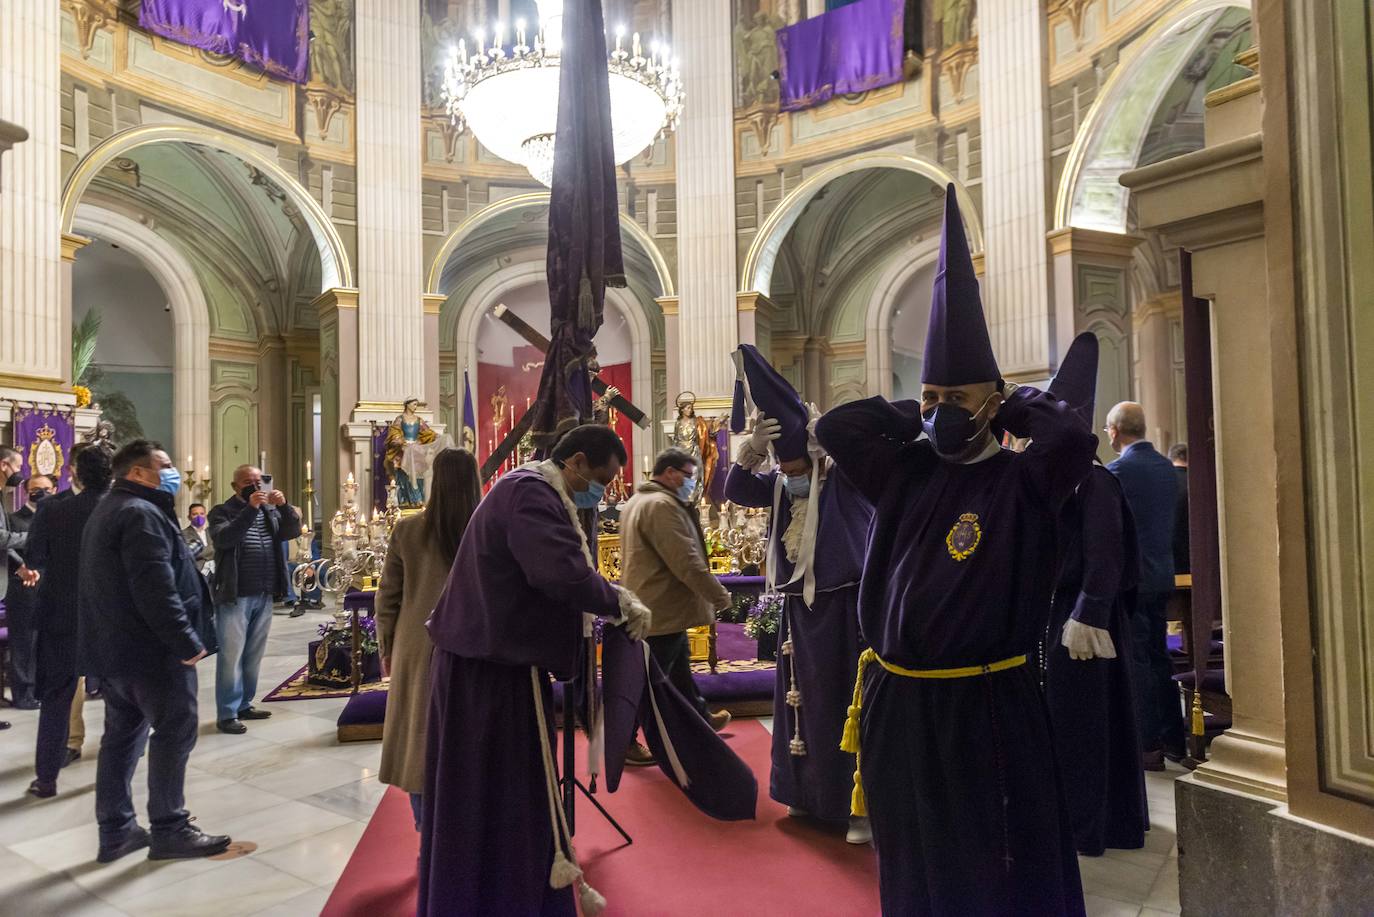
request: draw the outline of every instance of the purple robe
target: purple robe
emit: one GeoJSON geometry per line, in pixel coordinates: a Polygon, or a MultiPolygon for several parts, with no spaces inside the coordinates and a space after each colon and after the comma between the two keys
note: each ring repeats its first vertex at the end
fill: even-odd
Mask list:
{"type": "MultiPolygon", "coordinates": [[[[863,634],[881,659],[905,668],[934,669],[987,664],[1021,654],[1034,655],[1047,623],[1056,571],[1056,523],[1061,507],[1090,469],[1096,441],[1062,402],[1023,386],[999,409],[997,425],[1034,442],[1024,454],[1004,450],[968,466],[941,461],[927,441],[912,442],[921,431],[919,405],[872,398],[837,407],[818,422],[817,438],[875,509],[858,606],[863,634]]],[[[878,858],[883,914],[1083,914],[1084,907],[1077,863],[1056,777],[1047,715],[1034,664],[977,677],[921,679],[897,675],[874,663],[866,672],[860,730],[860,766],[878,858]]]]}
{"type": "MultiPolygon", "coordinates": [[[[849,817],[855,757],[839,748],[862,647],[858,624],[858,587],[871,511],[839,469],[832,466],[821,485],[815,554],[816,592],[813,606],[806,607],[800,581],[780,589],[787,597],[778,636],[779,647],[790,637],[794,646],[791,656],[780,655],[776,673],[769,795],[777,802],[801,809],[821,819],[843,821],[849,817]],[[801,695],[801,706],[794,711],[785,701],[794,676],[801,695]],[[795,733],[805,742],[806,754],[792,755],[789,744],[795,733]]],[[[757,475],[734,464],[726,483],[726,499],[743,506],[772,508],[777,471],[757,475]]],[[[771,521],[780,538],[769,563],[775,565],[777,583],[788,583],[795,570],[782,549],[781,534],[792,519],[792,499],[784,492],[776,519],[771,521]]]]}
{"type": "Polygon", "coordinates": [[[531,668],[538,669],[546,720],[552,724],[547,671],[566,679],[573,671],[580,641],[583,611],[611,617],[620,613],[616,591],[587,563],[579,536],[559,496],[537,471],[520,469],[501,478],[475,511],[462,539],[447,585],[426,625],[434,644],[425,786],[422,820],[418,914],[573,915],[573,889],[552,890],[548,885],[555,841],[545,790],[531,668]]]}
{"type": "Polygon", "coordinates": [[[1149,819],[1129,670],[1132,647],[1128,616],[1133,609],[1138,567],[1133,524],[1119,483],[1107,469],[1096,465],[1065,507],[1061,518],[1063,557],[1046,643],[1046,694],[1067,809],[1076,847],[1082,855],[1101,856],[1105,848],[1136,849],[1143,846],[1149,819]],[[1060,641],[1067,619],[1108,630],[1119,655],[1113,659],[1073,660],[1060,641]]]}

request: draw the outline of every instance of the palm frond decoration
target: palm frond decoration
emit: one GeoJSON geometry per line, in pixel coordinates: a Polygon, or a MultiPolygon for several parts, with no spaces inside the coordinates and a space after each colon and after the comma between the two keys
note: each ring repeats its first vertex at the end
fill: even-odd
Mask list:
{"type": "Polygon", "coordinates": [[[102,319],[100,312],[92,308],[78,324],[74,324],[72,336],[72,369],[73,383],[78,384],[82,383],[91,364],[95,351],[102,319]]]}

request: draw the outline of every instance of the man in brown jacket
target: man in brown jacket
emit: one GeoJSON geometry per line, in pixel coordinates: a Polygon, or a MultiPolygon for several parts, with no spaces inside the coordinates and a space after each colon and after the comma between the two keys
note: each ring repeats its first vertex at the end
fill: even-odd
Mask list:
{"type": "Polygon", "coordinates": [[[656,457],[651,480],[640,485],[621,513],[622,583],[654,612],[647,642],[654,657],[673,685],[693,704],[718,732],[731,720],[727,710],[711,714],[692,677],[687,629],[710,624],[716,611],[730,607],[732,597],[710,571],[698,515],[689,503],[695,483],[696,460],[684,450],[669,448],[656,457]]]}

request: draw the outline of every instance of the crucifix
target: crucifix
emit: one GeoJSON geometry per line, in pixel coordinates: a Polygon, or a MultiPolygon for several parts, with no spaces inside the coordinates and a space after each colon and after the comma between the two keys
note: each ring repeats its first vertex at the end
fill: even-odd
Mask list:
{"type": "MultiPolygon", "coordinates": [[[[506,436],[496,447],[482,466],[482,481],[486,483],[528,431],[533,419],[533,411],[529,407],[506,436]]],[[[546,353],[550,345],[550,340],[503,304],[497,304],[491,314],[513,330],[541,353],[546,353]]],[[[637,425],[644,428],[648,425],[648,418],[643,412],[621,395],[617,394],[610,401],[610,405],[637,425]]],[[[591,386],[596,396],[604,395],[609,385],[594,375],[591,379],[591,386]]]]}

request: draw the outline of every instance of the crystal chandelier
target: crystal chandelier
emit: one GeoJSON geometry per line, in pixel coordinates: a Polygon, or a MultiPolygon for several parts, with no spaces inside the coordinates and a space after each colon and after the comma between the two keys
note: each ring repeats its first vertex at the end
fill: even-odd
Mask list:
{"type": "MultiPolygon", "coordinates": [[[[505,27],[499,23],[492,29],[490,46],[484,30],[474,33],[476,55],[469,56],[466,40],[460,41],[447,67],[443,89],[448,113],[459,128],[469,127],[486,149],[506,160],[524,165],[535,179],[551,187],[559,90],[563,0],[537,0],[539,20],[532,47],[527,44],[526,22],[516,21],[512,45],[507,48],[505,27]]],[[[638,32],[632,36],[629,52],[623,49],[624,28],[620,28],[607,62],[614,158],[621,165],[676,127],[683,103],[683,94],[676,64],[665,45],[652,42],[645,57],[638,32]]]]}

